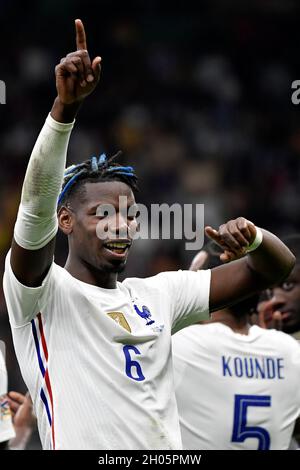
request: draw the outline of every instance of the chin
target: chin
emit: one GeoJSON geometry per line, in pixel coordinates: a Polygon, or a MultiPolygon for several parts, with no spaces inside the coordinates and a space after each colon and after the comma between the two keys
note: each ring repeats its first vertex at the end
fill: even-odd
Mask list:
{"type": "Polygon", "coordinates": [[[122,263],[117,266],[112,266],[112,269],[111,267],[110,272],[117,273],[121,273],[125,270],[126,264],[127,263],[122,263]]]}
{"type": "Polygon", "coordinates": [[[104,265],[103,264],[97,268],[99,269],[99,270],[106,273],[122,273],[125,269],[126,265],[126,261],[121,261],[123,262],[118,261],[112,262],[112,261],[104,265]]]}
{"type": "Polygon", "coordinates": [[[286,325],[283,321],[282,330],[283,332],[288,334],[292,334],[298,332],[300,329],[300,325],[296,323],[290,323],[292,324],[287,323],[286,325]]]}

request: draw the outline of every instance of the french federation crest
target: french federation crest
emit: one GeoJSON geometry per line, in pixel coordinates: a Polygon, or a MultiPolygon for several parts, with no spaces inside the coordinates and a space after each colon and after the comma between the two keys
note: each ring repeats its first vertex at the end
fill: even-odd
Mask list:
{"type": "Polygon", "coordinates": [[[131,329],[123,313],[121,312],[110,312],[106,314],[122,327],[131,333],[131,329]]]}
{"type": "Polygon", "coordinates": [[[152,314],[151,313],[148,307],[144,305],[143,307],[142,305],[142,310],[140,310],[134,303],[134,308],[137,314],[146,321],[146,325],[148,326],[154,323],[155,321],[151,319],[152,314]]]}

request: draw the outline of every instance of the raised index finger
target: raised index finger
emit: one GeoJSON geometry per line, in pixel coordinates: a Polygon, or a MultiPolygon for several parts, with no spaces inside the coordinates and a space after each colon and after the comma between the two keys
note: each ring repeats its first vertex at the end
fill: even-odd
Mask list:
{"type": "MultiPolygon", "coordinates": [[[[206,235],[218,244],[222,244],[222,238],[217,230],[216,230],[209,226],[207,226],[206,225],[205,230],[206,235]]],[[[224,241],[223,244],[224,246],[224,241]]]]}
{"type": "Polygon", "coordinates": [[[81,20],[80,19],[76,19],[75,21],[76,35],[76,42],[77,50],[87,50],[86,36],[84,26],[81,20]]]}

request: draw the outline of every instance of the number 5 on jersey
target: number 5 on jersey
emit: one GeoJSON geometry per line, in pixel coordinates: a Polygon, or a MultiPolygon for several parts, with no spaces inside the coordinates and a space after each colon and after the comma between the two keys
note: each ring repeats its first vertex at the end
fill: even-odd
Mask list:
{"type": "Polygon", "coordinates": [[[267,430],[259,426],[251,426],[247,425],[247,413],[248,407],[271,407],[271,396],[247,395],[235,395],[234,412],[234,422],[231,442],[243,442],[249,438],[254,438],[258,439],[258,450],[269,450],[270,446],[270,435],[267,430]]]}

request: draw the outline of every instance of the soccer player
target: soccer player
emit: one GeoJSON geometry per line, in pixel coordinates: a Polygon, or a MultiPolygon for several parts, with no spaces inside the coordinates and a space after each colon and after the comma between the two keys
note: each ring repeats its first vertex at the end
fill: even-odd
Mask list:
{"type": "MultiPolygon", "coordinates": [[[[288,449],[296,420],[300,413],[300,348],[296,341],[285,333],[248,325],[248,314],[257,306],[258,294],[228,308],[212,313],[213,321],[203,325],[193,325],[173,335],[173,356],[175,375],[175,387],[184,449],[250,450],[288,449]]],[[[220,250],[209,244],[191,267],[196,270],[201,262],[201,267],[214,267],[220,264],[220,250]]]]}
{"type": "MultiPolygon", "coordinates": [[[[281,283],[266,292],[270,299],[259,303],[258,308],[258,314],[251,315],[251,322],[255,316],[257,324],[263,328],[275,328],[290,335],[300,342],[300,234],[294,234],[284,238],[285,243],[293,253],[296,259],[296,264],[289,276],[281,283]]],[[[300,445],[300,419],[298,419],[294,430],[294,437],[293,442],[295,447],[300,445]]]]}
{"type": "Polygon", "coordinates": [[[128,278],[122,283],[117,281],[118,273],[124,269],[132,241],[131,227],[137,224],[130,211],[135,204],[136,177],[132,168],[119,165],[103,155],[99,158],[93,157],[64,171],[68,144],[75,117],[85,98],[95,89],[100,77],[100,57],[90,60],[87,50],[85,31],[81,20],[76,20],[77,51],[68,54],[56,68],[57,98],[34,147],[26,173],[11,249],[6,260],[4,288],[16,352],[23,376],[33,399],[43,449],[181,449],[181,441],[173,381],[171,354],[171,334],[188,325],[209,317],[209,312],[231,303],[286,277],[294,265],[294,257],[278,238],[241,217],[221,226],[218,231],[207,226],[206,233],[224,248],[223,259],[228,261],[234,256],[249,255],[216,269],[197,272],[182,271],[165,273],[146,279],[128,278]],[[57,225],[68,237],[69,253],[65,268],[59,267],[53,260],[57,225]],[[103,205],[115,208],[117,218],[102,212],[103,205]],[[127,200],[128,211],[121,210],[120,196],[127,200]]]}
{"type": "Polygon", "coordinates": [[[296,260],[295,266],[289,276],[281,283],[271,289],[268,289],[268,295],[272,298],[268,301],[261,302],[259,306],[259,324],[264,327],[268,328],[273,321],[274,324],[274,318],[278,317],[279,328],[286,333],[291,334],[295,339],[300,340],[300,235],[297,234],[288,236],[284,239],[285,243],[295,256],[296,260]]]}

